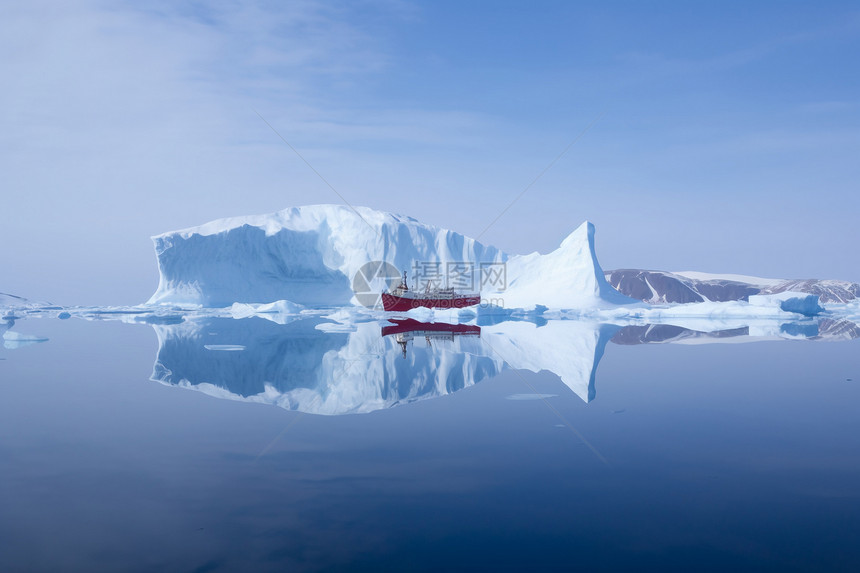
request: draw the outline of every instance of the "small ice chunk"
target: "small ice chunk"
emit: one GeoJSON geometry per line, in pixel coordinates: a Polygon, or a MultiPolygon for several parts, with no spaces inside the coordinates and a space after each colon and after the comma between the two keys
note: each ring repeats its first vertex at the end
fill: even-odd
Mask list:
{"type": "Polygon", "coordinates": [[[778,307],[780,309],[787,312],[792,312],[808,316],[815,316],[819,314],[824,310],[819,303],[819,296],[813,294],[798,292],[787,291],[781,293],[762,295],[751,295],[749,298],[749,303],[754,306],[778,307]]]}
{"type": "Polygon", "coordinates": [[[232,317],[237,319],[246,318],[263,314],[297,314],[305,307],[286,300],[279,300],[274,302],[262,304],[242,303],[234,303],[230,308],[230,312],[232,317]]]}
{"type": "Polygon", "coordinates": [[[208,345],[204,345],[205,349],[213,351],[244,351],[246,347],[242,345],[220,344],[210,344],[208,345]]]}
{"type": "Polygon", "coordinates": [[[46,342],[48,338],[32,335],[24,334],[13,331],[7,331],[3,333],[4,345],[5,349],[17,349],[32,344],[46,342]]]}
{"type": "Polygon", "coordinates": [[[327,322],[325,323],[321,323],[315,326],[315,329],[325,332],[334,333],[345,333],[354,332],[358,329],[356,325],[348,322],[327,322]]]}
{"type": "Polygon", "coordinates": [[[409,317],[419,321],[420,322],[432,322],[435,317],[435,313],[433,309],[425,307],[417,307],[404,312],[409,317]]]}

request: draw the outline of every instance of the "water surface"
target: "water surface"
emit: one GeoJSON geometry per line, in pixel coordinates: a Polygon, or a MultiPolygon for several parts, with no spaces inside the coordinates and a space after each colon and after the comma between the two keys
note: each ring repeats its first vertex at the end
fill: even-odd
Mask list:
{"type": "Polygon", "coordinates": [[[854,541],[860,528],[860,434],[857,341],[786,340],[740,332],[718,336],[682,336],[688,343],[630,344],[643,333],[609,325],[486,327],[478,339],[410,340],[405,359],[396,341],[380,335],[377,323],[347,332],[324,332],[311,321],[281,325],[259,319],[208,321],[179,336],[170,326],[83,320],[27,319],[13,325],[16,332],[42,335],[50,341],[0,351],[0,570],[176,571],[472,571],[476,570],[853,571],[860,567],[860,549],[854,541]],[[332,384],[318,382],[337,373],[342,377],[332,384]]]}

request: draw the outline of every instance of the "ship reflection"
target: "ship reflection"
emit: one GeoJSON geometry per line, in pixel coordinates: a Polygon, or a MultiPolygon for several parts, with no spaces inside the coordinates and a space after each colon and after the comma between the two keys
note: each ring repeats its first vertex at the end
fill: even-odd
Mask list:
{"type": "Polygon", "coordinates": [[[480,338],[481,330],[480,326],[461,324],[435,323],[426,323],[411,319],[389,319],[394,324],[382,327],[382,337],[393,336],[396,343],[400,346],[403,358],[407,359],[407,349],[409,342],[418,337],[424,337],[428,347],[432,347],[431,341],[454,341],[455,337],[476,337],[480,338]]]}

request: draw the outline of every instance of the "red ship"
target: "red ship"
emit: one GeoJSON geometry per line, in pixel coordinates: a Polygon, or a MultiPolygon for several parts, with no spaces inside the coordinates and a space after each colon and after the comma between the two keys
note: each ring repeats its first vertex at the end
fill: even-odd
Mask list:
{"type": "Polygon", "coordinates": [[[389,311],[407,311],[411,309],[421,307],[446,309],[455,308],[462,308],[480,304],[480,294],[473,293],[469,294],[455,292],[454,289],[432,289],[428,286],[423,293],[416,293],[408,289],[406,278],[406,271],[404,271],[402,281],[392,292],[385,291],[381,294],[384,310],[389,311]]]}

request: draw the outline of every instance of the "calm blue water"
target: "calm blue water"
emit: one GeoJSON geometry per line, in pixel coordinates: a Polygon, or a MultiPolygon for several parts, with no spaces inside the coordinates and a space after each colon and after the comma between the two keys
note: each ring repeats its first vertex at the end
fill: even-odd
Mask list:
{"type": "MultiPolygon", "coordinates": [[[[47,336],[51,340],[17,349],[0,349],[0,571],[860,571],[860,343],[730,338],[718,344],[621,344],[615,328],[600,335],[594,348],[605,346],[587,403],[552,373],[502,367],[495,354],[519,347],[487,334],[462,346],[487,343],[496,347],[480,360],[464,362],[448,372],[452,378],[441,383],[448,395],[434,397],[433,380],[409,380],[410,368],[443,367],[431,360],[447,352],[445,342],[413,342],[403,359],[390,337],[378,342],[378,355],[366,350],[343,359],[364,369],[364,379],[380,381],[381,395],[404,403],[363,414],[325,416],[210,395],[220,390],[233,397],[286,393],[334,358],[348,335],[262,321],[207,322],[174,344],[146,324],[28,318],[13,330],[47,336]],[[206,393],[178,387],[174,375],[190,385],[229,371],[206,393]],[[374,361],[394,353],[393,373],[372,372],[374,361]],[[451,373],[475,370],[476,385],[451,373]],[[244,350],[225,350],[226,345],[244,346],[244,350]]],[[[553,348],[549,339],[512,361],[573,363],[588,349],[553,348]]],[[[326,392],[307,398],[301,408],[314,407],[326,392]]],[[[354,371],[337,390],[352,389],[354,371]]]]}

